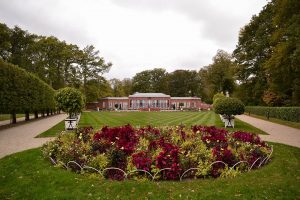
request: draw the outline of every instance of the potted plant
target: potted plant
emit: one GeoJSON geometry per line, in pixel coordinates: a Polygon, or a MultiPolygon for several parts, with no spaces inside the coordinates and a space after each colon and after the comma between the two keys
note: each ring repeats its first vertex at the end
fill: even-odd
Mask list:
{"type": "Polygon", "coordinates": [[[245,107],[243,103],[238,99],[236,98],[227,97],[225,98],[221,98],[216,101],[214,105],[214,109],[216,113],[222,115],[223,121],[225,123],[225,127],[233,127],[234,129],[234,115],[244,114],[245,107]]]}
{"type": "Polygon", "coordinates": [[[55,95],[56,104],[59,110],[61,110],[65,112],[69,115],[67,119],[65,119],[65,129],[68,130],[72,130],[77,128],[77,125],[80,117],[79,113],[80,114],[84,106],[84,99],[82,93],[78,90],[74,88],[67,87],[58,90],[55,95]]]}

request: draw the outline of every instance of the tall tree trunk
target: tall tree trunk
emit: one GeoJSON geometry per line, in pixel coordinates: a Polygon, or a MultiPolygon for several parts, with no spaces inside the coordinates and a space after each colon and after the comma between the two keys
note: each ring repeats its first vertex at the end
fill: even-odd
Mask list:
{"type": "Polygon", "coordinates": [[[49,110],[48,108],[46,112],[47,116],[49,116],[49,110]]]}
{"type": "Polygon", "coordinates": [[[38,112],[36,110],[34,113],[35,119],[39,118],[38,117],[38,112]]]}
{"type": "Polygon", "coordinates": [[[29,112],[27,110],[25,113],[25,121],[29,121],[30,120],[29,116],[29,112]]]}
{"type": "Polygon", "coordinates": [[[16,124],[17,122],[16,117],[16,113],[14,112],[11,114],[12,124],[16,124]]]}

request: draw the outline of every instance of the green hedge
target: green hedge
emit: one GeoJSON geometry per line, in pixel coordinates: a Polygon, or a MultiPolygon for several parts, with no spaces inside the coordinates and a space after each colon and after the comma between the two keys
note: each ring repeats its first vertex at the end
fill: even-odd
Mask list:
{"type": "Polygon", "coordinates": [[[33,74],[28,72],[27,71],[9,63],[7,63],[0,59],[0,113],[5,114],[23,113],[34,112],[44,112],[55,109],[54,94],[55,91],[47,84],[33,74]]]}
{"type": "Polygon", "coordinates": [[[296,122],[300,122],[300,107],[271,107],[253,106],[246,106],[245,112],[249,112],[247,113],[263,116],[267,116],[269,113],[269,117],[274,118],[280,119],[288,121],[296,122]]]}

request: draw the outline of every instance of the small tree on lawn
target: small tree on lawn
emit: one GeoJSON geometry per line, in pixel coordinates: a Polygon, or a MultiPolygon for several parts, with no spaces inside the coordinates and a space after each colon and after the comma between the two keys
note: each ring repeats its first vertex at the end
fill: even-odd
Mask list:
{"type": "Polygon", "coordinates": [[[216,93],[213,97],[213,104],[215,107],[215,105],[218,100],[226,97],[221,91],[220,93],[216,93]]]}
{"type": "Polygon", "coordinates": [[[71,118],[73,115],[81,112],[84,106],[84,99],[82,93],[78,90],[74,88],[67,87],[58,90],[55,95],[55,99],[57,107],[61,110],[68,113],[69,114],[69,118],[71,118]]]}
{"type": "Polygon", "coordinates": [[[214,105],[214,109],[217,114],[220,114],[230,121],[232,119],[234,119],[233,115],[237,115],[242,114],[244,113],[245,107],[243,103],[238,99],[237,98],[225,97],[226,98],[221,98],[216,101],[214,105]]]}

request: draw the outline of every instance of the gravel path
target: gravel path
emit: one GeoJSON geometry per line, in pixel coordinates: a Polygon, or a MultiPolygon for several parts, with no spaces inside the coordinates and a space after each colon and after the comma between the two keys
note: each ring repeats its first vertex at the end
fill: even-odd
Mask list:
{"type": "Polygon", "coordinates": [[[260,137],[264,140],[274,142],[281,143],[300,148],[300,130],[295,128],[287,127],[289,126],[282,125],[264,120],[260,119],[259,119],[245,115],[240,115],[235,117],[250,124],[264,131],[270,135],[260,135],[260,137]]]}
{"type": "Polygon", "coordinates": [[[24,124],[14,127],[5,129],[0,131],[0,158],[1,158],[7,155],[25,150],[38,147],[46,142],[51,140],[53,138],[34,138],[34,137],[47,130],[61,121],[68,116],[65,114],[60,114],[58,115],[50,116],[44,119],[41,119],[24,124]]]}

